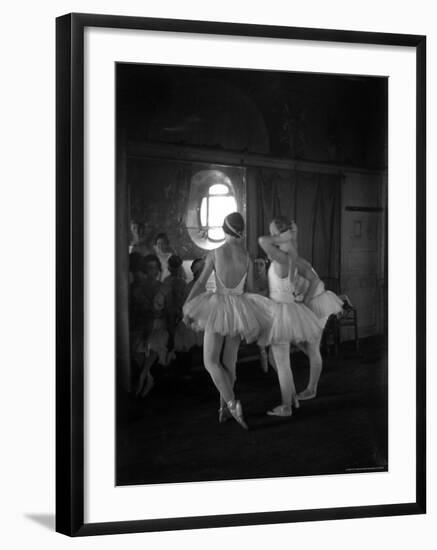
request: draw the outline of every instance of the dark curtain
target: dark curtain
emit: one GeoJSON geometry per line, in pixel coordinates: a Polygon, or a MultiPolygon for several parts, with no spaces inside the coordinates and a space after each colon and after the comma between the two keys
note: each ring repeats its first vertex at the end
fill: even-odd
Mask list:
{"type": "Polygon", "coordinates": [[[249,236],[249,247],[252,253],[258,253],[256,244],[258,235],[268,234],[269,224],[273,218],[281,215],[296,221],[298,229],[299,254],[311,262],[321,277],[339,279],[340,229],[340,191],[341,177],[336,175],[294,171],[252,168],[248,173],[248,213],[252,212],[249,236]]]}

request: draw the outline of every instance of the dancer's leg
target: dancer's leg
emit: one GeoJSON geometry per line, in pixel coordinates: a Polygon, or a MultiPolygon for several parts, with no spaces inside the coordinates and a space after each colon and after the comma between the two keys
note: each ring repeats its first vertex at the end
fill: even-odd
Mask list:
{"type": "Polygon", "coordinates": [[[236,379],[236,366],[239,346],[241,341],[240,337],[238,335],[234,337],[226,336],[223,351],[222,362],[227,372],[228,372],[229,378],[232,388],[234,387],[236,379]]]}
{"type": "Polygon", "coordinates": [[[297,395],[299,400],[306,400],[315,398],[317,394],[317,389],[323,366],[322,358],[320,352],[321,337],[316,341],[311,343],[307,343],[304,350],[309,359],[310,365],[310,373],[307,388],[297,395]]]}
{"type": "Polygon", "coordinates": [[[290,344],[273,344],[271,347],[272,353],[276,364],[277,370],[281,393],[282,402],[280,407],[285,410],[289,414],[283,414],[287,416],[291,415],[291,407],[296,393],[293,376],[290,363],[290,344]]]}
{"type": "Polygon", "coordinates": [[[204,364],[222,398],[227,402],[233,400],[234,400],[234,394],[229,374],[223,367],[220,362],[220,354],[223,342],[223,336],[216,333],[209,332],[205,332],[204,337],[204,345],[203,352],[204,364]]]}
{"type": "Polygon", "coordinates": [[[222,397],[224,400],[224,404],[221,400],[221,405],[219,413],[219,421],[225,421],[229,413],[243,428],[248,429],[248,427],[244,419],[242,408],[240,401],[236,400],[233,389],[236,379],[236,366],[238,350],[240,342],[240,336],[233,337],[227,336],[225,339],[222,361],[223,365],[223,370],[226,374],[233,396],[230,400],[222,393],[222,397]]]}
{"type": "MultiPolygon", "coordinates": [[[[232,389],[234,389],[236,378],[236,366],[239,346],[241,340],[239,336],[234,337],[226,336],[223,350],[222,361],[223,365],[228,375],[232,389]]],[[[220,394],[219,422],[225,422],[231,418],[232,416],[223,397],[220,394]]]]}
{"type": "Polygon", "coordinates": [[[151,368],[156,361],[158,357],[156,352],[152,351],[147,355],[143,355],[144,359],[143,365],[142,365],[138,381],[136,392],[136,396],[144,397],[150,391],[154,384],[154,379],[150,372],[151,368]]]}

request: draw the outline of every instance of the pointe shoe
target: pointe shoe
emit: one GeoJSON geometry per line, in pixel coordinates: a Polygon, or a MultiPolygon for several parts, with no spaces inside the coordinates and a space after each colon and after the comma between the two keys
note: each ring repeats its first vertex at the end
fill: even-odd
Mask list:
{"type": "Polygon", "coordinates": [[[219,415],[219,423],[224,423],[231,419],[232,415],[228,408],[226,404],[224,404],[224,405],[220,407],[218,411],[219,415]]]}
{"type": "Polygon", "coordinates": [[[267,412],[267,415],[271,416],[286,417],[291,417],[292,415],[292,406],[290,405],[284,405],[282,404],[267,412]]]}
{"type": "Polygon", "coordinates": [[[298,409],[300,406],[298,395],[294,394],[292,396],[292,407],[295,407],[293,408],[298,409]]]}
{"type": "Polygon", "coordinates": [[[313,399],[317,396],[317,392],[313,390],[309,390],[308,388],[304,390],[297,395],[298,400],[308,400],[313,399]]]}
{"type": "Polygon", "coordinates": [[[234,418],[244,429],[248,430],[249,429],[244,419],[242,409],[241,402],[236,400],[232,400],[227,403],[228,410],[234,418]]]}

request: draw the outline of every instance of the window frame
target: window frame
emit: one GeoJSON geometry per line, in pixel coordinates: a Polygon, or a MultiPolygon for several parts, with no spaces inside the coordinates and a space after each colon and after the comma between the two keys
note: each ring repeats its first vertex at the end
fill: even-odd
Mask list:
{"type": "MultiPolygon", "coordinates": [[[[225,236],[221,239],[215,239],[210,237],[209,234],[210,229],[220,229],[221,226],[209,225],[210,202],[211,198],[216,197],[230,197],[234,200],[235,206],[235,211],[238,211],[238,204],[237,197],[233,188],[228,183],[221,182],[220,184],[214,183],[208,186],[207,192],[199,198],[198,215],[198,223],[200,228],[205,232],[207,240],[215,244],[223,242],[225,240],[225,236]],[[222,194],[211,194],[209,190],[216,185],[222,185],[227,188],[227,192],[222,194]],[[205,226],[202,222],[202,206],[205,200],[206,202],[206,223],[205,226]]],[[[227,179],[231,179],[227,176],[222,172],[227,179]]]]}

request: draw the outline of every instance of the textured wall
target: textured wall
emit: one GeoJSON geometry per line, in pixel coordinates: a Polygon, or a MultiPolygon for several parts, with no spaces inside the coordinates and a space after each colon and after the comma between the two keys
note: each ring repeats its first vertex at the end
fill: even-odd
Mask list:
{"type": "MultiPolygon", "coordinates": [[[[386,318],[385,305],[385,240],[384,236],[385,228],[385,182],[381,176],[372,176],[355,173],[347,173],[342,186],[342,270],[341,277],[343,293],[348,295],[358,311],[360,336],[383,332],[386,318]]],[[[351,335],[345,332],[345,336],[351,335]]]]}

